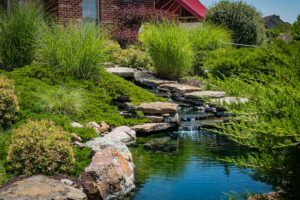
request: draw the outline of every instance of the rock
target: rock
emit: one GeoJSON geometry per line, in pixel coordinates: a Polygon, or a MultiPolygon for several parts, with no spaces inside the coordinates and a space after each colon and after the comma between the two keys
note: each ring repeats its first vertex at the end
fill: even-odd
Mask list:
{"type": "Polygon", "coordinates": [[[71,137],[72,141],[75,142],[77,141],[80,142],[82,141],[81,136],[80,138],[77,134],[73,133],[72,132],[71,137]]]}
{"type": "Polygon", "coordinates": [[[172,114],[176,113],[179,107],[178,104],[174,103],[166,102],[152,102],[150,103],[143,103],[138,106],[138,109],[144,113],[145,114],[164,114],[169,113],[167,114],[172,114]]]}
{"type": "Polygon", "coordinates": [[[40,175],[36,176],[33,176],[29,178],[14,182],[1,189],[0,190],[0,200],[30,200],[34,199],[43,200],[61,200],[65,199],[80,200],[87,200],[87,196],[80,190],[73,187],[65,184],[57,180],[40,175]]]}
{"type": "Polygon", "coordinates": [[[146,72],[138,71],[137,70],[134,74],[134,80],[139,84],[143,86],[149,87],[152,88],[156,88],[160,85],[162,84],[173,83],[177,83],[173,81],[163,80],[159,79],[146,72]]]}
{"type": "Polygon", "coordinates": [[[144,148],[148,150],[163,152],[176,152],[178,149],[179,140],[175,140],[170,138],[171,137],[164,137],[162,138],[156,138],[151,140],[144,144],[144,148]]]}
{"type": "Polygon", "coordinates": [[[164,122],[169,123],[175,123],[179,124],[180,122],[180,118],[178,113],[177,113],[172,117],[170,116],[165,118],[164,121],[164,122]]]}
{"type": "Polygon", "coordinates": [[[132,155],[126,144],[122,142],[118,141],[114,141],[104,137],[97,137],[92,140],[85,143],[84,146],[91,148],[94,152],[98,152],[108,147],[114,147],[118,149],[122,154],[126,160],[130,161],[134,160],[132,159],[132,155]]]}
{"type": "Polygon", "coordinates": [[[259,194],[252,195],[247,199],[250,200],[278,200],[283,198],[280,198],[280,192],[269,192],[271,193],[259,194]]]}
{"type": "Polygon", "coordinates": [[[85,127],[81,124],[77,122],[72,122],[70,125],[71,127],[76,128],[82,128],[85,127]]]}
{"type": "Polygon", "coordinates": [[[229,97],[222,97],[224,98],[213,99],[212,98],[210,102],[212,103],[223,104],[230,104],[228,105],[235,104],[243,104],[249,102],[249,99],[247,98],[230,97],[229,97]]]}
{"type": "Polygon", "coordinates": [[[132,68],[122,67],[109,67],[111,68],[106,68],[107,73],[108,72],[124,78],[134,78],[134,74],[136,70],[132,68]]]}
{"type": "Polygon", "coordinates": [[[97,123],[95,122],[89,122],[88,124],[87,122],[87,127],[90,128],[94,129],[95,130],[97,134],[98,134],[102,133],[100,131],[101,126],[97,123]]]}
{"type": "Polygon", "coordinates": [[[101,134],[108,133],[110,129],[110,125],[109,125],[105,122],[103,120],[100,124],[100,129],[99,130],[101,134]]]}
{"type": "Polygon", "coordinates": [[[96,153],[92,159],[91,163],[84,171],[80,176],[79,179],[82,184],[85,193],[88,195],[89,199],[104,199],[102,200],[116,199],[127,194],[135,188],[134,181],[134,167],[133,163],[127,161],[123,156],[116,148],[112,147],[108,147],[101,151],[96,153]]]}
{"type": "Polygon", "coordinates": [[[188,85],[174,83],[172,84],[163,84],[159,86],[159,88],[166,89],[171,90],[169,91],[175,92],[181,94],[189,93],[203,90],[201,88],[188,85]]]}
{"type": "Polygon", "coordinates": [[[65,184],[71,186],[75,185],[74,182],[68,179],[61,179],[60,181],[65,184]]]}
{"type": "Polygon", "coordinates": [[[121,126],[114,129],[114,130],[104,136],[107,140],[108,139],[115,141],[123,142],[128,145],[136,142],[136,132],[129,127],[127,126],[121,126]]]}
{"type": "Polygon", "coordinates": [[[164,117],[160,116],[143,116],[148,119],[153,123],[157,123],[162,122],[164,121],[164,117]]]}
{"type": "Polygon", "coordinates": [[[145,123],[147,124],[140,125],[136,125],[132,127],[130,127],[138,133],[148,133],[160,131],[165,131],[176,127],[176,124],[172,123],[145,123]]]}
{"type": "Polygon", "coordinates": [[[188,98],[200,99],[205,98],[220,98],[225,97],[226,93],[222,91],[196,91],[198,92],[193,92],[184,94],[185,97],[188,98]]]}
{"type": "Polygon", "coordinates": [[[84,146],[83,144],[77,141],[73,142],[73,145],[77,146],[81,148],[84,146]]]}

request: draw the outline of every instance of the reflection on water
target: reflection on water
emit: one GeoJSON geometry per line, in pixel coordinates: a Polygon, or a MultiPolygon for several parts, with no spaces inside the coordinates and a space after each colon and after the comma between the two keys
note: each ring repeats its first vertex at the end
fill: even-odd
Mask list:
{"type": "Polygon", "coordinates": [[[236,192],[255,192],[255,193],[272,191],[272,186],[266,184],[252,179],[250,169],[242,169],[232,165],[219,161],[219,159],[228,156],[235,156],[243,154],[246,150],[221,136],[201,131],[195,131],[183,132],[178,132],[179,140],[179,148],[177,152],[173,154],[163,153],[156,153],[144,150],[143,143],[149,140],[163,135],[156,136],[142,137],[138,138],[138,147],[130,147],[134,157],[134,162],[136,166],[136,181],[137,189],[132,199],[141,200],[153,199],[158,198],[162,200],[166,199],[170,199],[174,200],[179,199],[201,199],[206,200],[227,199],[225,193],[236,192]]]}

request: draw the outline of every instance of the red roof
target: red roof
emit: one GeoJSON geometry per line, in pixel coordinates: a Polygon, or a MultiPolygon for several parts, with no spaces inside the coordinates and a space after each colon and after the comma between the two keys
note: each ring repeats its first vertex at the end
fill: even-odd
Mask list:
{"type": "Polygon", "coordinates": [[[177,0],[175,1],[188,11],[192,14],[197,18],[200,19],[204,18],[208,11],[206,7],[198,0],[177,0]]]}

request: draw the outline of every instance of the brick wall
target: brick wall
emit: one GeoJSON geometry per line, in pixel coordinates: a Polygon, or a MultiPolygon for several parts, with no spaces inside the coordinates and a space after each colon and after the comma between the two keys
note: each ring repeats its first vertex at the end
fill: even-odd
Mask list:
{"type": "Polygon", "coordinates": [[[114,17],[120,8],[128,6],[137,5],[144,5],[148,7],[154,7],[154,0],[99,0],[100,14],[100,23],[106,24],[115,22],[114,21],[114,17]]]}
{"type": "Polygon", "coordinates": [[[82,21],[82,0],[56,0],[58,1],[57,16],[60,23],[65,24],[66,24],[71,21],[79,22],[82,21]]]}

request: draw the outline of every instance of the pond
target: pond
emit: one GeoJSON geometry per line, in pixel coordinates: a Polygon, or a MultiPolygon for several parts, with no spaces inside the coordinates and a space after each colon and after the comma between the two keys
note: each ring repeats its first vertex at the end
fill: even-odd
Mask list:
{"type": "Polygon", "coordinates": [[[237,193],[263,193],[272,191],[272,186],[257,180],[260,178],[253,175],[254,172],[250,169],[240,168],[219,160],[227,156],[234,157],[245,153],[246,149],[238,145],[219,135],[199,130],[201,131],[182,131],[171,134],[178,136],[178,150],[174,153],[165,153],[149,151],[145,149],[143,144],[158,137],[165,137],[166,133],[157,134],[150,136],[138,137],[137,146],[131,148],[136,168],[136,173],[135,177],[137,189],[132,197],[133,200],[150,200],[158,198],[162,200],[197,199],[211,200],[228,199],[228,194],[237,193]]]}

